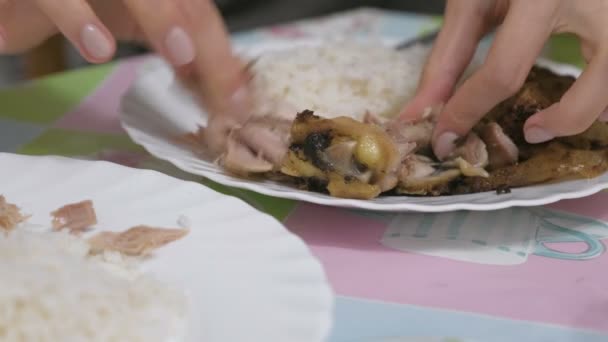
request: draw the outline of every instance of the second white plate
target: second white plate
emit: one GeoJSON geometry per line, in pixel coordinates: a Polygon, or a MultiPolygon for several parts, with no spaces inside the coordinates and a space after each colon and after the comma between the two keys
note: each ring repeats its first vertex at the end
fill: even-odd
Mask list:
{"type": "Polygon", "coordinates": [[[306,245],[273,218],[257,211],[238,199],[220,194],[196,183],[181,181],[154,171],[133,169],[106,162],[96,162],[50,157],[30,157],[0,153],[0,179],[4,180],[0,191],[9,201],[19,205],[24,213],[32,215],[28,223],[41,226],[50,226],[50,212],[66,204],[88,199],[93,201],[97,213],[98,223],[92,233],[104,231],[121,231],[136,225],[174,228],[183,220],[191,231],[183,238],[156,251],[153,257],[143,262],[142,267],[157,278],[184,291],[189,301],[189,313],[187,335],[181,342],[269,341],[310,342],[323,342],[328,335],[332,323],[333,295],[320,263],[310,253],[306,245]]]}

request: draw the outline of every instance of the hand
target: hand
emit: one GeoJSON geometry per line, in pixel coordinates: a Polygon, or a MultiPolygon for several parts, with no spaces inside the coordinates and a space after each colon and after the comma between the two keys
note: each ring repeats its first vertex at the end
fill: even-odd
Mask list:
{"type": "Polygon", "coordinates": [[[150,45],[170,62],[182,78],[196,81],[203,101],[209,112],[224,118],[221,129],[229,122],[241,122],[248,108],[245,80],[244,67],[232,53],[229,38],[220,15],[211,0],[47,0],[0,0],[0,54],[18,53],[34,47],[49,37],[60,32],[68,38],[86,60],[95,63],[108,61],[114,55],[116,47],[115,39],[145,42],[150,45]]]}
{"type": "Polygon", "coordinates": [[[569,0],[541,0],[537,1],[521,0],[448,0],[445,15],[445,22],[425,68],[416,97],[406,106],[402,119],[415,120],[426,107],[445,103],[433,135],[433,147],[438,158],[444,158],[453,151],[455,140],[467,134],[478,121],[497,104],[516,93],[521,87],[550,34],[568,32],[577,35],[582,43],[582,52],[588,64],[583,73],[559,102],[529,118],[525,124],[524,131],[528,143],[541,143],[557,137],[578,134],[585,130],[599,117],[608,119],[608,115],[604,114],[608,103],[608,94],[605,89],[608,84],[608,29],[605,24],[608,13],[608,0],[573,1],[569,0]],[[455,85],[470,62],[481,38],[499,24],[494,42],[483,65],[455,91],[455,85]]]}

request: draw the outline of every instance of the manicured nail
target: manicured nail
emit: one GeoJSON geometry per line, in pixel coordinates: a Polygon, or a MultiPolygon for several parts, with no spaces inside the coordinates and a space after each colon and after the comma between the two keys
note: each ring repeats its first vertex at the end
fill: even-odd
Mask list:
{"type": "MultiPolygon", "coordinates": [[[[608,110],[605,110],[598,118],[599,121],[602,122],[608,122],[608,110]]],[[[1,48],[1,42],[0,44],[0,50],[1,48]]]]}
{"type": "Polygon", "coordinates": [[[191,63],[195,57],[195,49],[192,41],[186,32],[181,27],[173,27],[167,35],[165,43],[168,52],[173,63],[177,66],[182,66],[191,63]]]}
{"type": "Polygon", "coordinates": [[[525,130],[525,138],[528,143],[534,144],[546,142],[555,138],[555,135],[542,128],[538,127],[532,127],[525,130]]]}
{"type": "Polygon", "coordinates": [[[81,38],[84,48],[89,55],[94,58],[100,60],[107,59],[112,57],[113,51],[113,45],[112,41],[108,39],[101,29],[94,25],[90,24],[84,27],[81,33],[81,38]]]}
{"type": "Polygon", "coordinates": [[[436,156],[440,161],[446,158],[454,151],[455,147],[455,143],[459,136],[452,132],[445,132],[440,135],[436,142],[434,146],[434,151],[436,156]]]}

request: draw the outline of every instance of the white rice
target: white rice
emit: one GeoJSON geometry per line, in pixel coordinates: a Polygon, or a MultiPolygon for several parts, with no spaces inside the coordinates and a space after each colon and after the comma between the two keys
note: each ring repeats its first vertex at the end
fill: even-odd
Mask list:
{"type": "Polygon", "coordinates": [[[429,53],[429,47],[416,46],[402,51],[397,51],[380,43],[347,41],[343,41],[314,46],[299,46],[287,50],[271,51],[265,53],[252,65],[253,87],[257,104],[256,114],[260,115],[281,108],[289,116],[293,111],[312,110],[324,117],[348,116],[359,119],[368,111],[374,114],[389,117],[394,117],[413,96],[416,90],[423,66],[429,53]]]}
{"type": "Polygon", "coordinates": [[[171,341],[182,331],[186,313],[185,297],[178,291],[174,291],[153,278],[136,273],[118,253],[110,253],[94,258],[88,257],[89,247],[85,241],[65,233],[47,233],[18,230],[8,235],[0,234],[0,341],[13,342],[23,342],[36,341],[40,342],[121,341],[153,341],[164,342],[171,341]]]}

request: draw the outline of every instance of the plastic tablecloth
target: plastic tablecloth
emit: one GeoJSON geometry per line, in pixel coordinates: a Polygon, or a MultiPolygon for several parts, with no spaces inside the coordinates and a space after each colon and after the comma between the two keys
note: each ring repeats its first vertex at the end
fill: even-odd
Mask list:
{"type": "MultiPolygon", "coordinates": [[[[604,250],[608,235],[608,193],[601,193],[584,199],[563,201],[546,207],[512,209],[484,213],[462,212],[438,214],[381,214],[326,207],[268,197],[198,179],[204,184],[222,192],[242,198],[260,210],[273,215],[304,240],[322,263],[337,295],[334,324],[329,341],[370,341],[388,337],[432,336],[438,341],[608,341],[608,255],[604,250]]],[[[156,169],[178,177],[193,178],[153,158],[129,140],[118,121],[119,100],[133,80],[136,67],[149,56],[144,56],[60,74],[0,90],[0,151],[34,155],[57,155],[106,160],[130,166],[156,169]]],[[[440,25],[440,18],[370,9],[361,9],[348,12],[236,34],[233,39],[238,43],[249,44],[266,39],[337,35],[378,35],[402,39],[412,38],[440,25]]],[[[544,49],[547,56],[561,61],[581,65],[575,41],[569,37],[557,37],[544,49]]]]}

